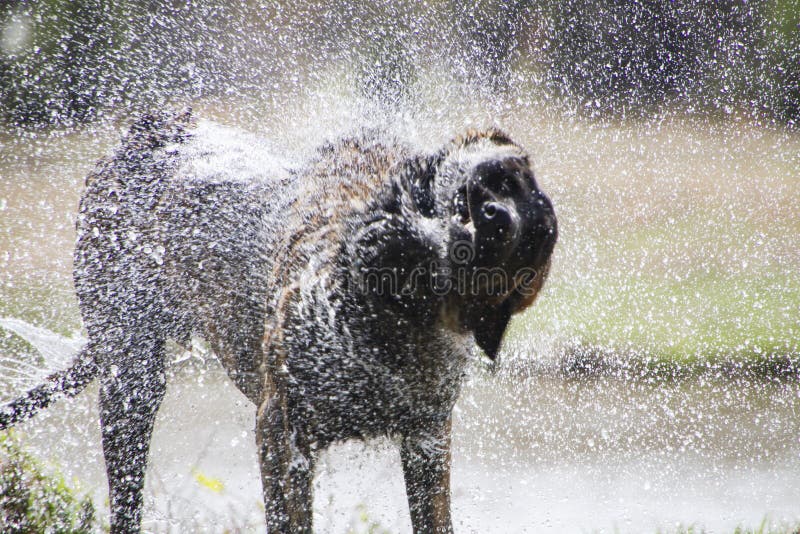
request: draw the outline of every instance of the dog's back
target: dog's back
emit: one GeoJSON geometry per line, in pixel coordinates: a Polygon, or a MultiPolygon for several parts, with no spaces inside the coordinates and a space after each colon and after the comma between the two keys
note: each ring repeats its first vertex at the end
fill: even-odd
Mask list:
{"type": "MultiPolygon", "coordinates": [[[[79,212],[74,277],[83,317],[90,338],[105,338],[115,331],[130,332],[145,331],[186,344],[194,334],[206,340],[240,390],[257,404],[263,383],[264,365],[263,347],[270,349],[276,340],[269,333],[284,330],[286,296],[293,292],[318,291],[322,277],[336,285],[343,281],[332,273],[349,231],[350,215],[379,210],[367,205],[383,196],[375,192],[387,186],[386,174],[409,155],[401,146],[381,143],[376,135],[324,146],[298,170],[274,156],[259,138],[209,123],[196,124],[188,113],[174,116],[146,116],[137,122],[114,155],[101,161],[89,177],[79,212]]],[[[319,311],[308,308],[303,312],[313,316],[319,311]]]]}
{"type": "Polygon", "coordinates": [[[264,323],[268,275],[276,256],[270,251],[285,226],[268,224],[271,219],[280,219],[294,200],[292,189],[297,182],[285,164],[269,155],[256,138],[240,139],[245,135],[210,123],[196,125],[188,113],[170,117],[149,115],[139,120],[113,156],[101,161],[89,176],[78,219],[74,277],[84,322],[91,337],[108,335],[109,330],[157,329],[159,336],[186,344],[194,333],[206,339],[240,389],[254,401],[257,397],[254,387],[264,323]]]}

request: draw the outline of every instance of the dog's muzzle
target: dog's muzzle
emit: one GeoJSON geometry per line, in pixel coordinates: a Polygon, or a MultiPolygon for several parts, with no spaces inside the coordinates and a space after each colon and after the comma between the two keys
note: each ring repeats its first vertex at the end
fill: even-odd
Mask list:
{"type": "Polygon", "coordinates": [[[467,202],[471,219],[475,228],[476,264],[480,266],[496,266],[505,265],[519,267],[537,267],[548,259],[557,238],[557,222],[552,204],[546,195],[539,190],[529,168],[518,157],[499,160],[492,160],[477,165],[467,184],[467,202]]]}

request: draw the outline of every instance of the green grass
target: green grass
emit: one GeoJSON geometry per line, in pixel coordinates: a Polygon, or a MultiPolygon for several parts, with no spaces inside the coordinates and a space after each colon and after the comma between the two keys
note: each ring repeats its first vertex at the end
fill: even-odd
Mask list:
{"type": "Polygon", "coordinates": [[[94,531],[96,521],[93,503],[88,497],[82,496],[58,473],[50,474],[43,464],[24,450],[13,432],[0,433],[0,531],[11,533],[38,532],[85,533],[94,531]]]}
{"type": "Polygon", "coordinates": [[[680,363],[738,359],[800,358],[800,212],[796,199],[800,194],[799,135],[681,122],[662,127],[620,125],[603,128],[578,125],[566,137],[558,126],[544,136],[555,139],[557,156],[543,162],[545,188],[552,196],[559,216],[560,234],[550,278],[537,304],[511,325],[510,337],[518,346],[540,338],[553,341],[555,347],[588,347],[680,363]]]}
{"type": "Polygon", "coordinates": [[[26,321],[36,326],[46,328],[61,335],[69,337],[81,328],[81,321],[72,284],[62,281],[36,281],[18,283],[11,287],[0,287],[0,317],[12,317],[26,321]]]}
{"type": "Polygon", "coordinates": [[[751,278],[741,274],[715,273],[699,273],[678,281],[660,278],[647,274],[634,274],[626,278],[600,273],[585,281],[559,280],[549,288],[534,308],[513,325],[509,336],[518,340],[537,335],[568,340],[570,344],[592,346],[684,362],[702,359],[737,358],[756,358],[776,356],[797,356],[800,352],[800,324],[797,311],[800,307],[800,281],[790,273],[774,272],[751,278]]]}

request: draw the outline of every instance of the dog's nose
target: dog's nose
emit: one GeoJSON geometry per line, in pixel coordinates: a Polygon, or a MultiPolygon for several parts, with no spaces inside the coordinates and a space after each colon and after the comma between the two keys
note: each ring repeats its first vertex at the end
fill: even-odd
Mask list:
{"type": "Polygon", "coordinates": [[[513,234],[515,224],[514,217],[509,207],[500,202],[494,201],[488,201],[483,204],[480,211],[481,221],[477,223],[484,222],[482,226],[490,228],[492,234],[506,235],[513,234]]]}
{"type": "MultiPolygon", "coordinates": [[[[503,261],[512,251],[518,238],[520,221],[513,203],[504,202],[489,194],[489,198],[484,198],[475,203],[473,218],[475,231],[476,259],[477,264],[496,265],[503,261]]],[[[478,190],[474,196],[487,192],[485,190],[478,190]]]]}
{"type": "Polygon", "coordinates": [[[482,212],[485,218],[489,220],[493,219],[497,212],[499,207],[498,203],[492,202],[488,202],[483,205],[482,212]]]}
{"type": "Polygon", "coordinates": [[[502,218],[509,213],[505,205],[509,196],[513,197],[517,189],[516,184],[518,177],[514,171],[508,168],[508,163],[503,160],[490,160],[477,165],[467,183],[467,194],[470,213],[476,224],[491,220],[498,216],[502,218]]]}

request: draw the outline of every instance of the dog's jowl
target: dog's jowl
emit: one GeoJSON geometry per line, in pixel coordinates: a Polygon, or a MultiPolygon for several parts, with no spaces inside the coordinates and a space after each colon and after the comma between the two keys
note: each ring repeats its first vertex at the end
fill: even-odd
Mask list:
{"type": "Polygon", "coordinates": [[[89,177],[79,212],[74,279],[89,340],[72,366],[0,410],[0,429],[26,418],[61,394],[74,395],[96,376],[100,381],[101,426],[114,533],[140,529],[143,481],[153,423],[166,387],[164,345],[169,338],[185,344],[193,335],[206,339],[237,386],[258,408],[255,424],[268,531],[273,532],[312,531],[312,480],[316,455],[334,441],[389,435],[399,444],[414,532],[451,532],[449,479],[451,414],[474,344],[494,360],[511,316],[532,304],[545,279],[557,233],[553,207],[536,183],[525,152],[500,131],[469,132],[433,153],[420,153],[377,130],[321,146],[307,162],[288,166],[264,154],[257,138],[199,121],[187,113],[150,116],[138,120],[113,156],[101,161],[89,177]]]}

